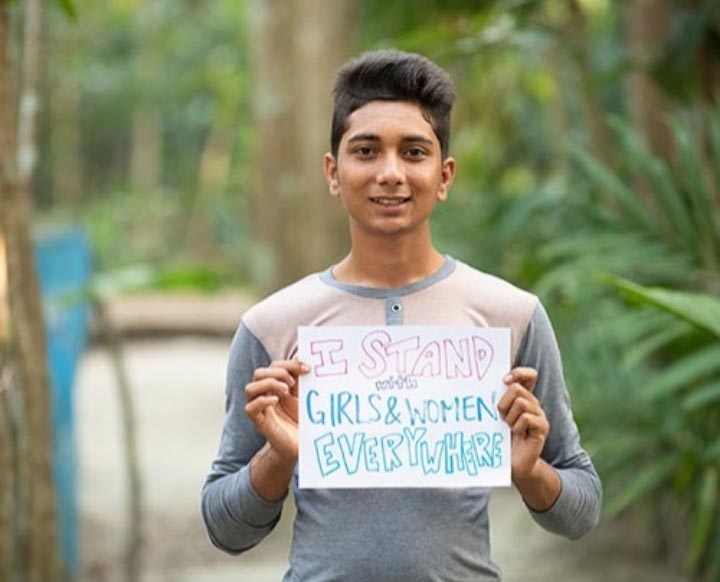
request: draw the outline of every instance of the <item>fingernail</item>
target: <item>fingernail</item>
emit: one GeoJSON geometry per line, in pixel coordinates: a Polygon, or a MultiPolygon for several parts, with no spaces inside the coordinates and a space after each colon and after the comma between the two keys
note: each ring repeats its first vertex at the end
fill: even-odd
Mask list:
{"type": "Polygon", "coordinates": [[[303,373],[307,373],[310,372],[310,367],[305,364],[301,364],[300,368],[303,373]]]}
{"type": "Polygon", "coordinates": [[[509,383],[512,382],[513,378],[513,375],[511,374],[507,374],[503,379],[505,383],[509,383]]]}

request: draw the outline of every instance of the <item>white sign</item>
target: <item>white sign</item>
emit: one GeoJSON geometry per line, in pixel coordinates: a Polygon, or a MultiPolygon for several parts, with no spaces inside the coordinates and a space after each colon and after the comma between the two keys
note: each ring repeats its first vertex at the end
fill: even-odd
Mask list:
{"type": "Polygon", "coordinates": [[[304,488],[430,487],[510,486],[510,430],[497,411],[497,405],[506,388],[502,378],[510,371],[510,331],[506,328],[416,326],[339,327],[299,327],[299,359],[311,368],[310,373],[301,377],[299,389],[299,487],[304,488]]]}

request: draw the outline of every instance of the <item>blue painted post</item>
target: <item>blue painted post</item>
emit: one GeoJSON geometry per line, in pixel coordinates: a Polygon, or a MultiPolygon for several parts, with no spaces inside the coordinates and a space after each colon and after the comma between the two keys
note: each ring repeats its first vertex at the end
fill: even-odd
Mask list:
{"type": "Polygon", "coordinates": [[[76,576],[79,572],[79,525],[77,495],[77,469],[73,388],[78,363],[86,344],[90,313],[90,306],[83,296],[91,278],[91,260],[88,239],[79,228],[40,236],[35,242],[35,257],[45,310],[47,353],[51,381],[54,448],[53,453],[54,475],[56,483],[60,539],[62,554],[70,572],[76,576]]]}

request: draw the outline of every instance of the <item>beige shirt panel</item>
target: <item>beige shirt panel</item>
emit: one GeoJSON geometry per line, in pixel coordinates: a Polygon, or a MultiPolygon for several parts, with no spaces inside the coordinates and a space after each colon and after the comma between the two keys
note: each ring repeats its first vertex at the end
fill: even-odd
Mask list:
{"type": "Polygon", "coordinates": [[[408,325],[448,325],[490,327],[511,327],[511,363],[515,360],[520,343],[534,311],[538,304],[538,300],[536,296],[498,278],[476,270],[457,260],[457,267],[449,277],[419,292],[403,298],[405,319],[404,323],[408,325]]]}

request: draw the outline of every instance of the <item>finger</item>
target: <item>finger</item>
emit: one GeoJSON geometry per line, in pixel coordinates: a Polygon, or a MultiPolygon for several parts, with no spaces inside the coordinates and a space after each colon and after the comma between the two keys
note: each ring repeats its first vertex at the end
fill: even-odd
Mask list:
{"type": "Polygon", "coordinates": [[[253,380],[256,381],[272,378],[279,380],[285,383],[289,386],[294,386],[296,383],[296,377],[287,369],[283,367],[270,365],[269,367],[256,369],[253,375],[253,380]]]}
{"type": "Polygon", "coordinates": [[[506,384],[519,383],[527,389],[531,391],[534,389],[538,376],[538,372],[534,368],[526,367],[515,367],[504,377],[504,381],[506,384]]]}
{"type": "Polygon", "coordinates": [[[271,363],[271,367],[277,367],[284,368],[294,376],[306,374],[310,371],[310,367],[304,363],[299,361],[297,358],[294,358],[289,360],[276,360],[271,363]]]}
{"type": "Polygon", "coordinates": [[[521,416],[527,413],[538,416],[543,414],[542,409],[534,402],[528,399],[522,398],[518,398],[514,402],[507,414],[505,416],[505,422],[512,428],[521,416]]]}
{"type": "Polygon", "coordinates": [[[298,421],[298,400],[296,396],[291,393],[291,394],[287,396],[281,397],[280,402],[281,406],[286,413],[290,418],[296,422],[298,421]]]}
{"type": "Polygon", "coordinates": [[[262,395],[268,395],[273,394],[280,397],[290,394],[290,387],[284,382],[271,378],[267,378],[257,382],[253,382],[247,385],[245,389],[246,398],[248,402],[262,395]]]}
{"type": "Polygon", "coordinates": [[[514,401],[518,398],[526,398],[532,401],[537,400],[530,391],[520,384],[516,383],[510,385],[498,403],[498,411],[505,417],[511,408],[514,401]]]}
{"type": "Polygon", "coordinates": [[[264,422],[264,413],[267,408],[273,406],[278,403],[279,399],[276,395],[262,395],[264,396],[259,396],[246,404],[245,409],[246,414],[254,424],[260,428],[264,422]]]}
{"type": "Polygon", "coordinates": [[[527,436],[545,438],[549,432],[549,423],[545,417],[536,415],[529,413],[524,413],[517,420],[511,430],[511,432],[515,435],[523,437],[527,436]]]}

